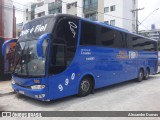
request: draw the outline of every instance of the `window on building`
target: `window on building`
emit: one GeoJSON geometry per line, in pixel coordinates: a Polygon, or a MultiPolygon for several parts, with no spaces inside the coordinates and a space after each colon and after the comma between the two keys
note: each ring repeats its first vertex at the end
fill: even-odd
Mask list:
{"type": "Polygon", "coordinates": [[[26,14],[28,11],[28,7],[26,10],[26,14]]]}
{"type": "Polygon", "coordinates": [[[48,11],[49,13],[49,14],[62,13],[62,8],[56,8],[58,9],[53,9],[48,11]]]}
{"type": "Polygon", "coordinates": [[[110,20],[110,25],[116,26],[115,25],[115,20],[110,20]]]}
{"type": "Polygon", "coordinates": [[[92,5],[93,4],[99,2],[96,0],[91,0],[92,5]]]}
{"type": "Polygon", "coordinates": [[[105,24],[109,24],[109,21],[104,21],[105,24]]]}
{"type": "Polygon", "coordinates": [[[134,6],[136,3],[136,1],[134,0],[133,1],[134,6]]]}
{"type": "Polygon", "coordinates": [[[28,17],[26,17],[26,20],[28,20],[28,17]]]}
{"type": "Polygon", "coordinates": [[[67,4],[67,9],[70,9],[72,6],[77,7],[77,2],[75,2],[67,4]]]}
{"type": "Polygon", "coordinates": [[[37,7],[43,6],[44,4],[44,2],[39,2],[41,3],[37,3],[37,7]]]}
{"type": "Polygon", "coordinates": [[[44,16],[45,14],[45,12],[40,12],[42,13],[38,13],[38,17],[44,16]]]}
{"type": "Polygon", "coordinates": [[[98,0],[84,0],[84,8],[95,7],[98,5],[98,0]]]}
{"type": "Polygon", "coordinates": [[[116,10],[116,6],[114,5],[110,7],[110,11],[115,11],[116,10]]]}
{"type": "Polygon", "coordinates": [[[109,7],[105,7],[104,10],[105,14],[107,12],[109,12],[109,7]]]}
{"type": "Polygon", "coordinates": [[[85,18],[91,19],[89,20],[97,21],[97,13],[89,13],[91,14],[87,14],[86,13],[85,18]]]}
{"type": "Polygon", "coordinates": [[[84,0],[84,6],[88,6],[89,4],[89,0],[84,0]]]}

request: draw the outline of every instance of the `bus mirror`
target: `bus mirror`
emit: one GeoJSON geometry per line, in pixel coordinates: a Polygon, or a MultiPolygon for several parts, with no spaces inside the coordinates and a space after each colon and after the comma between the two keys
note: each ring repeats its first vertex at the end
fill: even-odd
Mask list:
{"type": "Polygon", "coordinates": [[[4,56],[6,52],[6,47],[8,44],[17,42],[17,39],[12,39],[5,41],[2,46],[2,55],[4,56]]]}
{"type": "Polygon", "coordinates": [[[44,34],[40,36],[37,42],[37,53],[38,57],[43,58],[44,56],[44,55],[43,52],[44,54],[43,49],[43,44],[45,40],[49,40],[50,38],[50,34],[44,34]]]}

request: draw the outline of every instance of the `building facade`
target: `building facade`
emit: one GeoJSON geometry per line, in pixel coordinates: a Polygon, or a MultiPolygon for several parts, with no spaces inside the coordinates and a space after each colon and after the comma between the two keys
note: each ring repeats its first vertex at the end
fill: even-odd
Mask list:
{"type": "Polygon", "coordinates": [[[16,37],[16,22],[15,13],[15,9],[13,5],[13,1],[11,0],[0,0],[0,36],[6,38],[11,38],[16,37]]]}
{"type": "Polygon", "coordinates": [[[139,34],[143,35],[143,36],[151,38],[159,41],[160,43],[160,29],[153,29],[149,30],[145,30],[139,31],[139,34]]]}
{"type": "Polygon", "coordinates": [[[26,4],[28,5],[25,5],[24,19],[23,22],[25,23],[35,18],[50,14],[61,13],[76,15],[77,16],[87,18],[91,20],[103,22],[125,29],[132,32],[135,32],[136,21],[135,14],[131,12],[133,10],[137,8],[138,4],[137,5],[137,0],[91,0],[37,0],[37,2],[26,4]]]}
{"type": "Polygon", "coordinates": [[[23,22],[21,23],[16,24],[16,37],[17,39],[20,34],[23,28],[23,22]]]}

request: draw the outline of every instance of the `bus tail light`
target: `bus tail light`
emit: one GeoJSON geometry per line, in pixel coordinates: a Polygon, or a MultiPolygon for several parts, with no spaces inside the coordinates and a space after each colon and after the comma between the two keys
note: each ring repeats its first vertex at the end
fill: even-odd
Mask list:
{"type": "Polygon", "coordinates": [[[45,85],[33,85],[35,86],[31,86],[31,89],[37,90],[42,89],[46,88],[45,87],[45,85]]]}

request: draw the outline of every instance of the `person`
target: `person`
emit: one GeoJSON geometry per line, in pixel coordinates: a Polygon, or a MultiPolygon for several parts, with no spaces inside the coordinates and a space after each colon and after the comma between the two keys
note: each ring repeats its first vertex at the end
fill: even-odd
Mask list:
{"type": "Polygon", "coordinates": [[[6,53],[6,58],[8,62],[8,72],[11,72],[12,70],[12,62],[14,53],[15,47],[10,47],[10,48],[7,54],[6,53]]]}

